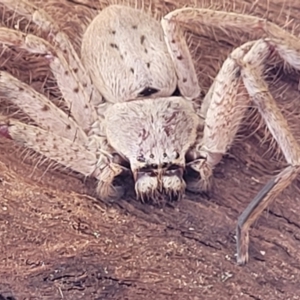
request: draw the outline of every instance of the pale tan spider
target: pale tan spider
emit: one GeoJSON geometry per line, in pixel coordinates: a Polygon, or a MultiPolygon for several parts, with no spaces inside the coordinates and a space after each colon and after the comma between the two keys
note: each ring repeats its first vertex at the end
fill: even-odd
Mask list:
{"type": "Polygon", "coordinates": [[[39,37],[8,28],[0,28],[0,41],[3,45],[23,48],[32,53],[38,53],[48,58],[50,67],[55,76],[71,115],[66,114],[43,95],[4,71],[0,71],[0,90],[2,94],[31,118],[37,125],[28,125],[17,120],[2,116],[0,120],[0,134],[14,140],[44,156],[84,175],[95,177],[98,181],[97,195],[103,199],[117,199],[123,195],[123,188],[114,184],[117,176],[125,172],[133,176],[137,198],[156,203],[178,200],[186,189],[194,191],[205,191],[209,188],[213,169],[232,144],[248,103],[253,101],[280,147],[289,165],[266,185],[239,218],[237,229],[237,262],[242,265],[248,261],[249,227],[267,206],[299,173],[299,147],[286,122],[269,91],[263,78],[264,64],[274,52],[296,69],[300,70],[300,41],[271,22],[251,16],[205,9],[185,8],[172,11],[159,22],[147,14],[129,7],[114,5],[107,7],[93,20],[84,34],[80,60],[67,37],[46,13],[25,1],[1,0],[4,5],[37,24],[48,36],[51,43],[39,37]],[[196,18],[204,25],[234,28],[244,27],[263,30],[268,37],[248,42],[234,50],[224,63],[212,86],[203,101],[201,109],[197,108],[193,101],[201,93],[193,63],[179,24],[191,21],[196,18]],[[246,90],[250,98],[239,97],[241,90],[246,90]],[[192,178],[185,177],[184,173],[193,173],[192,178]],[[173,95],[177,87],[181,96],[173,95]]]}

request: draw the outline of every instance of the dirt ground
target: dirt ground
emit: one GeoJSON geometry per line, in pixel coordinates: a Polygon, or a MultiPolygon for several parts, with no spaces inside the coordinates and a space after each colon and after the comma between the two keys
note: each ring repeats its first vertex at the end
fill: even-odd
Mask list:
{"type": "MultiPolygon", "coordinates": [[[[268,179],[284,166],[284,161],[272,151],[267,151],[270,147],[269,142],[261,143],[263,129],[250,136],[258,122],[250,122],[253,126],[243,126],[237,141],[220,165],[216,168],[214,188],[210,196],[188,194],[178,205],[161,209],[139,203],[131,198],[108,204],[94,198],[94,180],[85,181],[78,175],[37,166],[35,160],[24,156],[24,152],[11,141],[0,139],[0,299],[5,300],[65,299],[69,300],[84,299],[224,299],[300,299],[300,222],[299,193],[300,183],[298,179],[277,198],[262,215],[252,228],[250,234],[250,259],[248,264],[242,267],[236,265],[235,226],[239,215],[268,179]]],[[[202,32],[202,28],[193,23],[190,28],[192,35],[191,46],[199,74],[199,81],[205,93],[222,62],[233,48],[250,38],[259,38],[259,32],[233,33],[228,37],[216,30],[202,32]]],[[[89,0],[67,1],[31,1],[44,8],[69,35],[78,51],[82,32],[88,21],[107,2],[89,0]]],[[[41,58],[29,56],[14,50],[2,53],[0,68],[10,71],[53,99],[59,94],[45,61],[41,66],[41,58]]],[[[231,5],[223,1],[201,1],[201,6],[210,7],[212,3],[219,9],[249,12],[254,15],[266,17],[298,35],[297,18],[300,10],[287,1],[261,1],[252,6],[251,1],[238,1],[231,5]]],[[[297,128],[300,110],[298,86],[299,75],[295,73],[285,73],[280,68],[271,71],[269,80],[272,91],[287,118],[296,136],[300,140],[297,128]]],[[[165,13],[190,1],[165,2],[152,0],[152,8],[165,13]]],[[[13,26],[15,22],[6,11],[3,15],[2,25],[13,26]]]]}

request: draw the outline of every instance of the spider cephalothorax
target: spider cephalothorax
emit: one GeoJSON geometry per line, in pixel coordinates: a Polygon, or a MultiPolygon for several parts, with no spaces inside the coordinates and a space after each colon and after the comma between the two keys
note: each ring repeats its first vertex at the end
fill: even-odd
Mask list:
{"type": "Polygon", "coordinates": [[[135,181],[135,190],[138,197],[144,201],[148,200],[158,203],[164,200],[164,194],[167,200],[177,200],[183,195],[186,185],[183,179],[183,175],[186,167],[186,156],[189,150],[194,146],[197,136],[197,132],[201,123],[200,119],[195,112],[193,108],[192,103],[181,97],[164,98],[146,99],[120,103],[114,105],[106,111],[105,123],[106,133],[109,144],[125,159],[129,161],[131,170],[135,181]]]}
{"type": "Polygon", "coordinates": [[[52,160],[84,175],[95,177],[98,181],[97,191],[99,198],[116,200],[124,194],[122,188],[114,185],[115,179],[124,172],[131,173],[135,183],[136,195],[140,200],[156,202],[180,200],[186,188],[193,191],[205,191],[209,188],[213,169],[232,144],[249,101],[255,104],[290,165],[268,183],[239,218],[237,232],[238,262],[242,264],[248,260],[248,228],[270,201],[296,178],[300,168],[299,157],[299,146],[269,91],[263,76],[265,62],[274,53],[295,68],[300,70],[300,43],[298,39],[272,23],[256,17],[200,8],[183,8],[171,12],[159,22],[146,13],[129,7],[112,5],[100,12],[87,28],[82,41],[81,60],[77,55],[69,39],[46,13],[24,0],[0,0],[8,8],[37,24],[50,41],[12,29],[0,27],[0,42],[6,46],[20,47],[30,52],[45,56],[60,88],[69,114],[65,113],[44,96],[6,72],[0,70],[0,94],[30,117],[33,126],[4,116],[0,118],[0,134],[15,140],[23,145],[52,160]],[[191,55],[179,25],[191,22],[196,19],[201,25],[231,29],[260,30],[268,37],[249,42],[235,49],[223,64],[213,84],[203,100],[201,110],[193,102],[201,93],[191,55]],[[195,175],[192,181],[186,180],[184,175],[187,170],[192,170],[195,175]],[[240,94],[241,90],[246,91],[249,97],[240,94]],[[176,90],[180,91],[180,96],[173,96],[176,90]]]}

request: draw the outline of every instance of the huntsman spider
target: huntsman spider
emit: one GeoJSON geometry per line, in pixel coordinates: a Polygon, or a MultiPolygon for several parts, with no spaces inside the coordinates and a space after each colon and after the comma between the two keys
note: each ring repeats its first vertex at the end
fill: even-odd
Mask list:
{"type": "Polygon", "coordinates": [[[264,64],[274,52],[295,69],[300,70],[300,40],[269,21],[252,16],[199,8],[182,8],[168,13],[160,22],[148,14],[133,8],[117,5],[111,5],[101,11],[89,25],[83,37],[80,59],[76,53],[69,39],[46,13],[24,0],[1,0],[0,2],[16,13],[32,21],[43,31],[48,34],[49,41],[14,29],[0,28],[0,43],[5,46],[21,48],[46,57],[69,110],[68,115],[46,97],[4,71],[0,71],[0,93],[31,118],[36,124],[29,125],[12,118],[1,116],[0,121],[0,134],[15,141],[56,162],[86,176],[95,177],[98,181],[97,194],[100,199],[118,199],[124,195],[124,187],[115,183],[115,178],[126,173],[134,179],[136,197],[142,201],[157,204],[179,200],[187,189],[196,192],[209,190],[214,167],[218,164],[233,142],[248,105],[252,102],[257,108],[271,133],[281,149],[289,165],[267,183],[238,219],[237,230],[237,262],[242,265],[248,261],[249,228],[271,201],[293,181],[299,172],[299,146],[274,100],[263,77],[264,64]],[[204,98],[201,108],[196,107],[193,100],[200,96],[200,88],[190,53],[180,25],[195,20],[206,26],[220,26],[230,29],[242,28],[261,29],[267,37],[245,43],[233,51],[223,64],[209,91],[204,98]],[[239,97],[240,90],[245,90],[250,97],[239,97]],[[185,175],[193,172],[191,178],[185,175]]]}

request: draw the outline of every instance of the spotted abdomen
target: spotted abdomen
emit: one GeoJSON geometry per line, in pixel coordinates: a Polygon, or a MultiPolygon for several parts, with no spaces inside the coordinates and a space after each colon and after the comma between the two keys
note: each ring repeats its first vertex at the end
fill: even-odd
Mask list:
{"type": "Polygon", "coordinates": [[[173,63],[164,40],[163,31],[159,21],[141,11],[128,7],[116,5],[111,5],[100,12],[100,14],[91,22],[84,35],[82,45],[82,60],[91,76],[94,83],[108,102],[120,102],[149,96],[153,94],[158,97],[164,97],[172,95],[176,88],[177,80],[173,63]]]}

